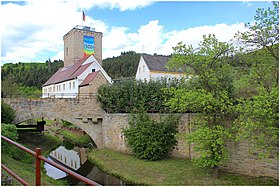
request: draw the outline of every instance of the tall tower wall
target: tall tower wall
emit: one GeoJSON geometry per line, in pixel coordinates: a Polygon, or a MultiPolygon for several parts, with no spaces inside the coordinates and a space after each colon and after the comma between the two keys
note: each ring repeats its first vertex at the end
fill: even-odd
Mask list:
{"type": "Polygon", "coordinates": [[[87,45],[86,43],[89,38],[89,42],[93,42],[94,52],[94,56],[100,65],[102,65],[102,36],[103,36],[102,32],[95,32],[94,28],[79,26],[77,26],[73,28],[73,29],[63,36],[64,44],[64,67],[66,67],[74,64],[79,60],[84,57],[85,50],[88,46],[90,49],[92,45],[87,45]]]}

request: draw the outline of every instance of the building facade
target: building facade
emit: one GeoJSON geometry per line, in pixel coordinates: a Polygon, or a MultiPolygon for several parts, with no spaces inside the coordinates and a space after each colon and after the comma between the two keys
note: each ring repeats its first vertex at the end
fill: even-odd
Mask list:
{"type": "Polygon", "coordinates": [[[138,66],[137,72],[135,78],[137,80],[147,81],[154,80],[158,80],[162,78],[175,78],[179,79],[186,76],[186,74],[181,71],[169,69],[166,67],[169,59],[171,58],[167,56],[154,55],[150,55],[142,54],[138,66]]]}
{"type": "Polygon", "coordinates": [[[97,32],[92,28],[88,27],[76,26],[66,34],[63,36],[64,42],[64,67],[59,69],[42,87],[42,97],[45,98],[49,97],[56,98],[74,98],[80,95],[91,95],[96,94],[98,88],[101,84],[112,83],[112,79],[108,75],[102,67],[102,32],[97,32]]]}
{"type": "Polygon", "coordinates": [[[90,27],[76,26],[66,34],[63,36],[64,44],[64,67],[67,67],[74,64],[76,62],[87,55],[94,55],[94,56],[98,62],[102,65],[102,38],[103,34],[100,32],[96,32],[95,29],[90,27]]]}

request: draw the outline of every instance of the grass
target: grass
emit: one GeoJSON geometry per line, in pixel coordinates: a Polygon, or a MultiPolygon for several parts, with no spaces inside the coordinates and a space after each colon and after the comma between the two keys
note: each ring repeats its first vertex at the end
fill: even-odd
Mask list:
{"type": "Polygon", "coordinates": [[[88,134],[82,135],[84,136],[78,135],[77,134],[70,132],[72,131],[62,130],[60,132],[61,136],[62,135],[67,139],[71,141],[72,143],[76,143],[81,145],[85,145],[91,142],[92,141],[89,135],[88,134]]]}
{"type": "MultiPolygon", "coordinates": [[[[16,160],[5,154],[1,154],[1,162],[18,175],[26,181],[31,185],[35,185],[35,158],[33,157],[34,162],[32,163],[28,163],[18,160],[16,160]]],[[[45,133],[45,137],[43,142],[33,143],[24,142],[24,141],[19,144],[21,144],[28,148],[34,151],[36,147],[40,147],[42,150],[42,154],[45,156],[60,143],[58,138],[49,134],[45,133]]],[[[59,180],[55,180],[49,177],[43,172],[41,172],[41,185],[48,186],[64,186],[68,184],[64,181],[59,180]]],[[[13,179],[13,185],[16,186],[23,185],[16,180],[16,179],[13,179]]]]}
{"type": "Polygon", "coordinates": [[[191,160],[176,158],[168,158],[158,161],[154,161],[142,160],[134,157],[134,156],[121,153],[106,149],[99,149],[90,151],[88,158],[102,170],[108,173],[121,178],[124,181],[138,185],[165,186],[169,185],[176,186],[212,186],[216,185],[221,186],[238,185],[253,186],[278,185],[279,181],[271,178],[259,177],[250,177],[242,175],[237,175],[225,173],[221,173],[219,179],[213,179],[210,169],[200,168],[192,164],[191,160]]]}
{"type": "Polygon", "coordinates": [[[35,141],[31,143],[23,140],[20,141],[20,143],[32,150],[35,151],[36,148],[41,148],[42,154],[42,155],[46,156],[54,149],[58,147],[61,143],[58,137],[52,135],[48,133],[44,133],[44,140],[43,142],[39,141],[35,141]]]}

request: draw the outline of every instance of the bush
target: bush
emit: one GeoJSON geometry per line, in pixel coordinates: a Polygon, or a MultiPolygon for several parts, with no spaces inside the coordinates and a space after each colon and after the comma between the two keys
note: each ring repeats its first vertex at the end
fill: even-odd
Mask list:
{"type": "MultiPolygon", "coordinates": [[[[16,147],[16,146],[10,144],[5,141],[1,141],[1,154],[6,154],[16,160],[20,160],[26,163],[32,163],[34,159],[33,158],[32,156],[16,147]]],[[[2,135],[14,141],[17,141],[18,139],[18,135],[16,125],[10,124],[2,124],[1,127],[1,135],[2,135]]]]}
{"type": "Polygon", "coordinates": [[[168,153],[173,150],[177,142],[175,135],[178,131],[177,130],[178,122],[179,118],[170,115],[166,117],[163,121],[157,122],[150,119],[147,113],[143,113],[139,114],[132,115],[132,116],[129,122],[129,127],[123,130],[128,146],[132,150],[136,157],[141,158],[139,159],[157,160],[161,159],[167,156],[168,153]]]}
{"type": "Polygon", "coordinates": [[[1,122],[4,123],[8,124],[13,122],[13,121],[15,117],[15,112],[11,106],[3,101],[2,99],[1,102],[1,122]]]}
{"type": "Polygon", "coordinates": [[[122,113],[139,112],[143,109],[147,112],[167,112],[170,110],[163,105],[166,98],[169,98],[168,92],[160,91],[166,88],[173,87],[179,87],[183,81],[176,79],[171,79],[169,80],[165,78],[157,81],[153,80],[146,82],[131,80],[123,80],[119,82],[112,85],[108,84],[100,86],[98,90],[98,98],[101,104],[101,106],[106,112],[111,113],[122,113]]]}

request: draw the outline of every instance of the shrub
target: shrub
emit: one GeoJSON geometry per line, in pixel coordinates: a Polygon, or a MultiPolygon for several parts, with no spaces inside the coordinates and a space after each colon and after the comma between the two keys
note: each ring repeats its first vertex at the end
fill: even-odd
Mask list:
{"type": "Polygon", "coordinates": [[[183,81],[176,79],[171,79],[169,80],[164,78],[159,80],[152,80],[148,82],[137,81],[133,80],[123,80],[119,82],[112,85],[108,84],[100,86],[98,90],[98,98],[101,104],[101,106],[106,112],[111,113],[122,113],[139,112],[143,109],[147,112],[168,112],[169,109],[163,105],[165,99],[169,97],[168,92],[162,92],[163,89],[170,87],[179,87],[183,81]]]}
{"type": "MultiPolygon", "coordinates": [[[[20,160],[26,163],[32,163],[34,159],[33,158],[32,156],[16,147],[16,146],[10,144],[5,141],[1,141],[1,154],[6,154],[16,160],[20,160]]],[[[18,135],[16,126],[13,124],[2,124],[1,127],[1,135],[2,135],[14,141],[17,141],[18,139],[18,135]]]]}
{"type": "Polygon", "coordinates": [[[162,159],[162,158],[166,157],[169,152],[174,149],[177,142],[175,135],[178,131],[177,130],[178,122],[179,118],[170,115],[166,117],[163,121],[158,122],[150,119],[147,113],[143,113],[139,114],[133,114],[129,122],[129,127],[123,130],[124,135],[126,139],[128,146],[132,151],[135,155],[137,157],[141,159],[156,160],[162,159]]]}
{"type": "Polygon", "coordinates": [[[11,106],[3,101],[2,99],[1,102],[1,122],[4,123],[8,124],[13,122],[13,121],[15,117],[15,112],[11,106]]]}

